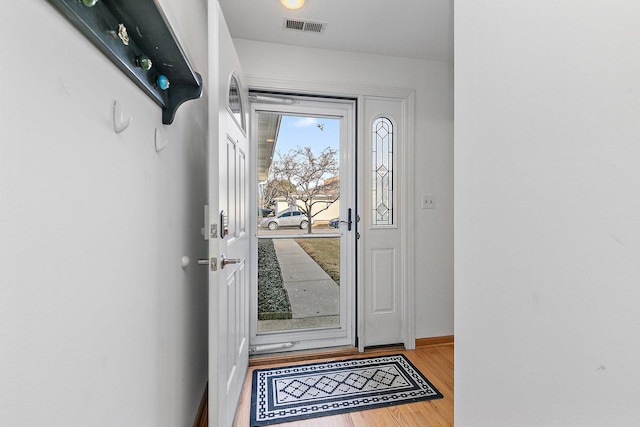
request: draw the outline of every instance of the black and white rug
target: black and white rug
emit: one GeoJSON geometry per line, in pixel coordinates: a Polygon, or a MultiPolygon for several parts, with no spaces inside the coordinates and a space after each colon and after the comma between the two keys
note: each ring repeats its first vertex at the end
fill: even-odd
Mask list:
{"type": "Polygon", "coordinates": [[[253,372],[251,410],[251,426],[261,426],[304,419],[407,403],[442,398],[442,394],[402,354],[380,357],[335,361],[267,369],[258,369],[253,372]]]}

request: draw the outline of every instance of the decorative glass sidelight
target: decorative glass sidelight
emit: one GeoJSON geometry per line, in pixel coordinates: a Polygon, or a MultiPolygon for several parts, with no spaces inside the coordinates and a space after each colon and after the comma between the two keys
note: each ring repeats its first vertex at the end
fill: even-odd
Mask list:
{"type": "Polygon", "coordinates": [[[393,225],[393,139],[394,133],[392,121],[385,117],[380,117],[373,121],[372,130],[372,211],[372,225],[393,225]]]}

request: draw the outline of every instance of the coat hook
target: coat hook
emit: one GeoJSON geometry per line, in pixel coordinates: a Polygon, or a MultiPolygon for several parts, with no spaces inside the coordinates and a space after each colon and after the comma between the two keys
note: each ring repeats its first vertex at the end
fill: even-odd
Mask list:
{"type": "Polygon", "coordinates": [[[122,114],[120,110],[120,103],[116,100],[113,107],[113,124],[115,133],[120,133],[127,129],[131,123],[133,117],[130,117],[126,120],[124,120],[122,114]]]}
{"type": "Polygon", "coordinates": [[[155,148],[156,152],[159,152],[165,149],[168,144],[168,139],[164,138],[163,132],[162,132],[160,128],[156,128],[155,131],[155,148]]]}

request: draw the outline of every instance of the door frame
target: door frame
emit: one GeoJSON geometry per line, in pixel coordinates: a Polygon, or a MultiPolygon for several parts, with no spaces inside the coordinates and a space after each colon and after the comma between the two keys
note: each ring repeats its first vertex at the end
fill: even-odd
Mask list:
{"type": "MultiPolygon", "coordinates": [[[[256,288],[258,273],[257,262],[252,262],[251,287],[250,353],[254,354],[253,349],[263,347],[261,353],[281,351],[278,345],[294,343],[290,350],[302,350],[341,346],[353,346],[355,342],[356,307],[355,288],[357,271],[349,268],[349,263],[356,261],[355,233],[356,227],[348,231],[342,226],[336,232],[329,235],[315,234],[311,237],[334,237],[339,234],[341,242],[340,328],[331,327],[311,329],[294,329],[262,334],[257,334],[257,292],[256,288]]],[[[343,119],[340,134],[340,177],[346,177],[340,180],[340,218],[347,218],[347,209],[356,207],[356,190],[354,181],[356,174],[355,162],[349,162],[355,155],[356,131],[356,103],[355,99],[310,98],[300,95],[295,95],[299,102],[293,103],[250,102],[250,114],[252,121],[251,138],[251,150],[257,150],[257,120],[254,120],[258,112],[277,113],[287,116],[300,116],[338,118],[343,119]]],[[[257,255],[258,228],[256,221],[251,221],[250,228],[252,235],[252,255],[257,255]]],[[[251,158],[251,173],[249,179],[257,182],[257,151],[251,158]]],[[[257,199],[257,186],[250,186],[250,199],[253,204],[257,199]]],[[[263,94],[267,98],[272,97],[276,98],[280,95],[263,94]]],[[[258,207],[252,205],[249,209],[256,213],[258,207]]],[[[282,235],[288,234],[283,230],[282,235]]]]}
{"type": "MultiPolygon", "coordinates": [[[[403,255],[400,266],[403,319],[403,344],[406,349],[415,349],[415,307],[414,238],[411,232],[414,228],[415,216],[415,203],[414,162],[415,90],[411,89],[337,82],[304,81],[285,79],[274,79],[245,74],[245,83],[249,90],[266,91],[300,94],[300,95],[311,94],[330,97],[345,97],[357,99],[356,108],[361,108],[365,98],[371,97],[399,100],[402,104],[401,131],[405,138],[406,143],[398,158],[398,173],[404,186],[400,193],[400,199],[405,202],[400,214],[401,244],[403,255]]],[[[357,258],[356,299],[356,338],[365,336],[364,323],[364,286],[361,280],[364,276],[363,253],[363,239],[358,239],[356,244],[357,258]]],[[[364,145],[361,141],[367,130],[362,115],[356,110],[356,132],[357,182],[365,179],[362,162],[364,145]]],[[[359,207],[365,207],[363,191],[356,191],[356,202],[359,207]]],[[[358,339],[359,351],[364,351],[364,340],[358,339]]],[[[355,227],[361,233],[367,232],[360,227],[355,227]]]]}

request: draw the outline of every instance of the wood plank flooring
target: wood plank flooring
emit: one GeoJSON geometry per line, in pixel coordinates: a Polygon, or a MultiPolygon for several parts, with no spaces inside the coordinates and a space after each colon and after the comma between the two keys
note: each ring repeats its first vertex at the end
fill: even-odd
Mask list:
{"type": "MultiPolygon", "coordinates": [[[[337,360],[361,357],[369,357],[390,354],[404,354],[432,383],[445,397],[442,399],[413,403],[317,418],[281,424],[275,424],[273,426],[296,427],[436,427],[453,426],[454,390],[454,348],[453,344],[420,347],[415,350],[404,350],[394,349],[374,350],[347,356],[333,357],[329,360],[337,360]]],[[[240,399],[234,427],[248,427],[250,420],[251,382],[251,375],[256,366],[251,366],[247,375],[240,399]]],[[[262,365],[258,368],[265,368],[321,361],[326,359],[308,359],[300,361],[262,365]]]]}

